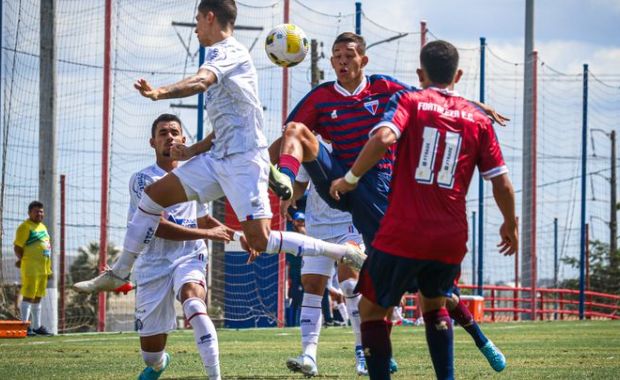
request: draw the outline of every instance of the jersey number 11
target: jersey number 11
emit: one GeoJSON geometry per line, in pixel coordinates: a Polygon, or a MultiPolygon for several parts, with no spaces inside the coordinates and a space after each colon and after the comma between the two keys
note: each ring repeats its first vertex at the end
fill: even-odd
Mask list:
{"type": "MultiPolygon", "coordinates": [[[[418,183],[430,185],[434,182],[434,169],[437,152],[437,148],[441,135],[438,129],[426,126],[423,132],[423,142],[418,165],[415,172],[415,179],[418,183]]],[[[454,175],[457,164],[462,139],[460,134],[452,132],[446,132],[445,141],[445,147],[441,165],[437,174],[437,183],[439,187],[451,189],[454,184],[454,175]]]]}

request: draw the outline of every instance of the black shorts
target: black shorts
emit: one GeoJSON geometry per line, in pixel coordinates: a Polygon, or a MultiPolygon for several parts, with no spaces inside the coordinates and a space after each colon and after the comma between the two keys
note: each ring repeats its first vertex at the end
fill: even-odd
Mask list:
{"type": "Polygon", "coordinates": [[[443,263],[438,261],[428,260],[419,260],[392,255],[370,247],[367,252],[368,257],[362,268],[358,282],[357,289],[365,298],[385,308],[396,306],[400,304],[402,296],[407,292],[414,293],[418,291],[427,298],[434,298],[442,296],[451,297],[454,287],[454,281],[460,272],[460,265],[443,263]]]}
{"type": "Polygon", "coordinates": [[[341,196],[340,202],[333,199],[329,193],[330,186],[333,180],[344,176],[348,168],[329,152],[323,144],[319,144],[317,159],[310,162],[304,162],[303,165],[311,178],[317,192],[330,207],[351,213],[353,223],[363,237],[365,245],[369,247],[372,242],[387,208],[389,188],[392,175],[374,168],[361,177],[357,187],[352,191],[341,196]]]}

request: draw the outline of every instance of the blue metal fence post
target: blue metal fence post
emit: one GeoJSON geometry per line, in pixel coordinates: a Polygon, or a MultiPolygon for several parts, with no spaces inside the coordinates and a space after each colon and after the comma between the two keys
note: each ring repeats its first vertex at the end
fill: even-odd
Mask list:
{"type": "Polygon", "coordinates": [[[362,5],[359,1],[355,3],[355,33],[359,35],[361,35],[361,25],[362,5]]]}
{"type": "Polygon", "coordinates": [[[585,229],[586,223],[586,189],[587,143],[587,131],[588,125],[587,121],[588,101],[588,64],[583,64],[583,77],[582,122],[582,134],[581,191],[581,211],[580,246],[579,284],[579,319],[584,320],[585,292],[585,273],[586,233],[585,229]]]}
{"type": "Polygon", "coordinates": [[[476,214],[475,210],[472,214],[472,252],[471,250],[472,256],[472,285],[476,285],[476,243],[476,232],[477,234],[476,227],[476,214]]]}
{"type": "MultiPolygon", "coordinates": [[[[197,120],[197,133],[196,140],[199,141],[203,139],[204,131],[204,92],[200,92],[198,95],[197,120]]],[[[202,66],[205,61],[205,48],[200,45],[199,52],[199,67],[202,66]]]]}
{"type": "MultiPolygon", "coordinates": [[[[483,292],[483,258],[484,236],[484,182],[481,173],[479,173],[478,189],[478,274],[477,279],[478,283],[477,294],[482,296],[483,292]]],[[[485,102],[485,93],[484,89],[485,83],[485,53],[486,41],[485,37],[480,37],[480,102],[485,102]]]]}

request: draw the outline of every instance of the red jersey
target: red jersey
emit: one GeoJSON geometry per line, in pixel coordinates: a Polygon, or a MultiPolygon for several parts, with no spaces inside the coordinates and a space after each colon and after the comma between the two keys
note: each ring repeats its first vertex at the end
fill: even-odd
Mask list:
{"type": "Polygon", "coordinates": [[[374,129],[386,126],[393,130],[399,138],[397,147],[398,153],[392,179],[388,208],[373,243],[375,248],[394,255],[411,258],[438,261],[450,264],[460,264],[467,250],[468,228],[466,210],[466,194],[476,166],[486,180],[508,172],[491,121],[479,108],[468,101],[447,91],[432,88],[420,91],[401,91],[393,96],[385,112],[383,119],[374,129]]]}
{"type": "MultiPolygon", "coordinates": [[[[382,118],[385,108],[393,94],[404,89],[413,88],[390,77],[381,75],[373,75],[366,78],[354,92],[350,93],[336,81],[328,82],[316,87],[301,100],[289,115],[287,122],[293,121],[300,122],[332,143],[333,155],[348,168],[352,166],[361,150],[368,140],[369,132],[382,118]]],[[[378,169],[391,174],[395,157],[395,149],[390,149],[377,165],[378,169]]]]}

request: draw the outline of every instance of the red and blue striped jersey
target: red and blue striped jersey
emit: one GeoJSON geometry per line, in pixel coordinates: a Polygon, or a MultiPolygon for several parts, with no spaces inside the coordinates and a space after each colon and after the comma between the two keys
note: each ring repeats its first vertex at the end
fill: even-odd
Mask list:
{"type": "Polygon", "coordinates": [[[398,256],[427,260],[434,260],[450,264],[460,264],[467,250],[468,227],[466,209],[466,195],[476,166],[486,180],[508,172],[491,121],[484,112],[472,103],[447,91],[433,88],[420,91],[403,91],[395,94],[387,107],[383,119],[376,128],[387,127],[393,130],[398,138],[398,154],[392,178],[388,207],[372,245],[379,250],[398,256]]]}
{"type": "MultiPolygon", "coordinates": [[[[293,121],[303,123],[310,129],[332,143],[334,157],[347,167],[351,167],[368,139],[370,130],[380,121],[391,96],[401,90],[414,88],[388,76],[380,75],[372,75],[367,77],[354,92],[350,93],[336,81],[327,82],[318,86],[308,93],[297,105],[289,115],[287,123],[293,121]]],[[[395,159],[395,148],[390,148],[376,167],[381,171],[391,173],[395,159]]]]}

